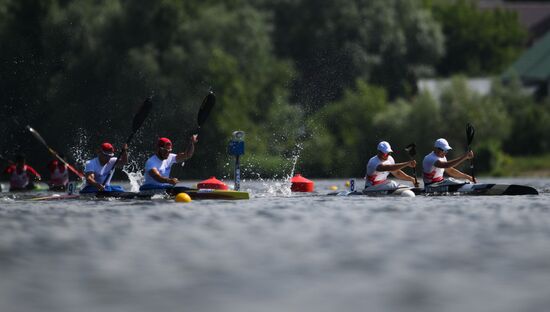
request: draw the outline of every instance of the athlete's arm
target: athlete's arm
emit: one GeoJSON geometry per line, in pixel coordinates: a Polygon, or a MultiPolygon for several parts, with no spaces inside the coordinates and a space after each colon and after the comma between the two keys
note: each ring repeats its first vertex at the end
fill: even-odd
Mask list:
{"type": "Polygon", "coordinates": [[[466,160],[471,159],[475,156],[474,155],[472,151],[470,151],[459,157],[452,160],[446,162],[442,161],[439,160],[435,161],[434,166],[439,168],[443,168],[447,169],[448,168],[452,168],[460,164],[466,160]]]}
{"type": "MultiPolygon", "coordinates": [[[[412,182],[413,184],[414,185],[415,181],[414,177],[408,175],[401,170],[395,170],[397,171],[392,171],[391,174],[397,178],[402,180],[412,182]]],[[[418,186],[416,185],[415,185],[416,188],[418,186]]]]}
{"type": "Polygon", "coordinates": [[[30,166],[27,166],[27,171],[31,174],[32,174],[35,179],[40,180],[41,180],[41,176],[35,169],[30,166]]]}
{"type": "Polygon", "coordinates": [[[97,182],[96,182],[94,173],[92,172],[87,172],[85,173],[86,183],[93,186],[94,186],[100,191],[104,191],[105,189],[105,187],[101,184],[97,182]]]}
{"type": "Polygon", "coordinates": [[[117,163],[117,167],[122,167],[128,163],[128,145],[126,144],[124,144],[122,148],[123,152],[121,156],[120,161],[117,163]]]}
{"type": "Polygon", "coordinates": [[[168,183],[174,185],[178,183],[178,179],[176,178],[163,177],[160,173],[157,168],[152,168],[148,172],[152,178],[158,182],[163,183],[168,183]]]}
{"type": "Polygon", "coordinates": [[[376,167],[376,170],[380,172],[384,172],[389,171],[391,172],[396,171],[408,166],[408,167],[412,167],[411,168],[416,166],[416,162],[415,160],[411,160],[411,161],[393,164],[391,165],[387,165],[381,164],[376,167]]]}
{"type": "Polygon", "coordinates": [[[178,153],[176,157],[176,162],[178,162],[178,163],[188,159],[191,158],[194,153],[194,145],[197,141],[198,143],[198,136],[196,135],[194,135],[190,137],[190,141],[185,151],[178,153]]]}
{"type": "Polygon", "coordinates": [[[446,168],[445,171],[449,176],[459,179],[465,179],[475,183],[475,182],[471,176],[464,173],[454,168],[446,168]]]}

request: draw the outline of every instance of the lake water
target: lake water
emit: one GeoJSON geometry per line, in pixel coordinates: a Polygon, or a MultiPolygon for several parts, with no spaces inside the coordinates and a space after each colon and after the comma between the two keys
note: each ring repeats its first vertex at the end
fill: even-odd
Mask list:
{"type": "Polygon", "coordinates": [[[178,203],[168,200],[81,200],[50,202],[29,202],[3,192],[0,198],[0,312],[55,311],[59,312],[148,311],[313,311],[317,312],[342,311],[550,311],[550,179],[482,179],[487,182],[526,184],[536,187],[542,195],[479,197],[458,196],[438,197],[324,197],[332,184],[344,189],[344,180],[316,181],[316,194],[291,194],[284,182],[248,181],[241,188],[251,191],[252,197],[249,201],[194,201],[190,203],[178,203]]]}

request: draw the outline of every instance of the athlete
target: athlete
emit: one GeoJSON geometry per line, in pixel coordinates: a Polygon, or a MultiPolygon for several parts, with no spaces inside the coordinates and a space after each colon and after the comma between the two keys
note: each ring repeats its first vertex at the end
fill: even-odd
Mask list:
{"type": "Polygon", "coordinates": [[[41,180],[41,176],[35,169],[30,166],[26,164],[26,160],[24,155],[20,154],[16,156],[15,163],[10,163],[8,167],[4,170],[4,174],[9,175],[10,185],[10,191],[18,191],[31,190],[35,188],[34,180],[39,181],[41,180]]]}
{"type": "Polygon", "coordinates": [[[365,191],[385,190],[392,190],[405,186],[387,178],[390,173],[397,178],[401,180],[412,182],[415,187],[419,187],[417,182],[416,185],[414,177],[408,175],[401,170],[402,168],[409,167],[414,168],[416,165],[416,160],[411,160],[406,162],[396,163],[390,153],[393,153],[390,144],[385,141],[381,141],[377,147],[377,155],[373,156],[368,162],[366,172],[366,178],[365,191]]]}
{"type": "MultiPolygon", "coordinates": [[[[69,174],[67,165],[62,162],[58,161],[57,159],[53,159],[48,165],[50,175],[49,186],[50,190],[57,191],[65,191],[69,181],[69,174]]],[[[64,158],[63,154],[58,155],[62,158],[64,158]]]]}
{"type": "Polygon", "coordinates": [[[122,148],[123,152],[120,160],[117,164],[117,159],[114,155],[115,150],[112,144],[108,142],[104,142],[100,146],[97,152],[97,157],[86,162],[84,171],[85,179],[85,186],[79,193],[95,193],[99,191],[107,191],[124,192],[124,189],[120,186],[114,185],[110,186],[112,175],[110,172],[116,162],[117,167],[122,167],[128,162],[128,146],[125,144],[122,148]]]}
{"type": "Polygon", "coordinates": [[[196,135],[190,136],[190,141],[185,151],[178,153],[172,153],[173,146],[170,139],[163,137],[158,139],[155,154],[148,159],[145,164],[145,179],[144,183],[139,190],[167,189],[172,187],[179,182],[177,178],[170,177],[171,166],[176,163],[180,163],[192,157],[194,150],[194,145],[198,140],[196,135]]]}
{"type": "Polygon", "coordinates": [[[476,183],[476,181],[473,177],[454,168],[466,160],[474,158],[474,152],[469,151],[459,157],[449,161],[447,161],[446,155],[452,149],[447,140],[443,138],[435,140],[433,151],[424,158],[423,163],[423,181],[426,186],[431,185],[431,186],[438,185],[463,184],[463,181],[455,180],[458,179],[467,180],[476,183]],[[451,178],[445,178],[443,173],[447,173],[451,178]]]}

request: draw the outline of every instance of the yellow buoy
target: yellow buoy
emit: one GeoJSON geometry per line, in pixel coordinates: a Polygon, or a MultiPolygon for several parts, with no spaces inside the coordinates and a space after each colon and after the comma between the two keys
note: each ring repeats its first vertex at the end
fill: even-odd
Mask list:
{"type": "Polygon", "coordinates": [[[190,196],[186,193],[180,193],[176,195],[175,201],[178,202],[191,202],[192,200],[190,196]]]}
{"type": "Polygon", "coordinates": [[[350,182],[348,181],[346,181],[345,184],[346,187],[349,187],[350,186],[350,182]]]}
{"type": "Polygon", "coordinates": [[[330,186],[329,189],[334,191],[338,189],[338,187],[334,185],[332,186],[330,186]]]}

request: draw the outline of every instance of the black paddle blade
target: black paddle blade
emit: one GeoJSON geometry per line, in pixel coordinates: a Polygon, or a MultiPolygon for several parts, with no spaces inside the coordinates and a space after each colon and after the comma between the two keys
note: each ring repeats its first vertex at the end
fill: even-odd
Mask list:
{"type": "Polygon", "coordinates": [[[467,145],[470,146],[472,141],[474,137],[475,131],[474,127],[469,123],[468,122],[466,130],[467,140],[467,145]]]}
{"type": "Polygon", "coordinates": [[[199,127],[201,127],[209,116],[210,112],[214,106],[216,101],[216,98],[214,93],[211,89],[208,94],[204,99],[199,109],[198,115],[197,118],[197,123],[199,127]]]}
{"type": "Polygon", "coordinates": [[[149,97],[144,100],[144,101],[138,111],[134,117],[132,127],[132,131],[135,132],[139,129],[149,114],[152,108],[153,102],[152,104],[152,99],[153,98],[149,97]]]}
{"type": "Polygon", "coordinates": [[[410,144],[405,147],[405,152],[406,150],[408,154],[412,157],[414,157],[416,154],[416,147],[415,143],[412,143],[410,144]]]}

